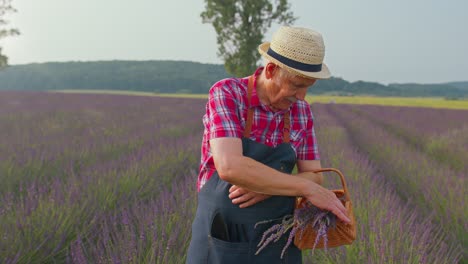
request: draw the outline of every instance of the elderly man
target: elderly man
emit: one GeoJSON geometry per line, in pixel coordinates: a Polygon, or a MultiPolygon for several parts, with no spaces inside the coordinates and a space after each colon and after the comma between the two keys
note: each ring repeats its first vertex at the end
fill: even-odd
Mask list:
{"type": "Polygon", "coordinates": [[[302,263],[301,251],[296,246],[290,246],[280,260],[280,256],[287,239],[286,235],[264,249],[256,256],[255,252],[264,232],[273,225],[279,223],[284,216],[293,213],[296,196],[306,197],[315,206],[333,212],[341,221],[350,222],[345,208],[332,192],[321,186],[322,176],[312,172],[321,168],[314,129],[313,116],[309,105],[304,100],[308,89],[319,79],[330,78],[330,72],[323,62],[324,54],[324,44],[321,34],[310,29],[293,27],[281,27],[273,36],[271,43],[264,43],[259,46],[259,51],[266,60],[265,66],[260,68],[251,76],[244,78],[232,78],[218,81],[210,90],[203,123],[205,128],[202,144],[202,159],[197,185],[199,191],[197,212],[192,227],[192,238],[187,257],[187,263],[302,263]],[[268,224],[255,226],[255,224],[267,219],[277,219],[268,224]],[[298,174],[291,174],[297,164],[298,174]]]}

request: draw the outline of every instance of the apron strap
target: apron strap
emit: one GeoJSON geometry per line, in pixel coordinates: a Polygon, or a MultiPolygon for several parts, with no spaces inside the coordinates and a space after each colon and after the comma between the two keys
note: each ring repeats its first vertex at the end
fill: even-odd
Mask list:
{"type": "Polygon", "coordinates": [[[290,112],[288,111],[284,113],[283,119],[284,123],[283,130],[283,142],[285,143],[289,143],[290,141],[290,112]]]}
{"type": "MultiPolygon", "coordinates": [[[[255,78],[253,74],[249,77],[247,94],[248,100],[248,108],[247,121],[245,126],[244,135],[243,133],[244,138],[249,138],[252,126],[254,110],[251,106],[251,99],[255,78]]],[[[290,141],[290,116],[289,111],[286,111],[283,116],[284,125],[283,130],[283,142],[285,143],[289,143],[290,141]]]]}
{"type": "Polygon", "coordinates": [[[244,138],[249,138],[250,136],[251,129],[253,120],[253,116],[254,112],[252,107],[251,106],[251,97],[253,89],[254,81],[255,83],[254,75],[252,75],[249,77],[247,94],[248,100],[248,109],[247,120],[244,131],[244,138]]]}

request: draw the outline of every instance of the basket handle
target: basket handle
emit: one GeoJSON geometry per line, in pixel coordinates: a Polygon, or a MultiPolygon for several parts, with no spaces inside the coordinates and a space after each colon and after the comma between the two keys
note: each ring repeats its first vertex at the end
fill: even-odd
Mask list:
{"type": "Polygon", "coordinates": [[[346,181],[343,174],[338,169],[330,168],[322,168],[320,169],[312,171],[315,173],[326,172],[331,171],[337,173],[340,177],[341,181],[344,191],[345,199],[348,201],[350,201],[349,193],[347,188],[346,181]]]}

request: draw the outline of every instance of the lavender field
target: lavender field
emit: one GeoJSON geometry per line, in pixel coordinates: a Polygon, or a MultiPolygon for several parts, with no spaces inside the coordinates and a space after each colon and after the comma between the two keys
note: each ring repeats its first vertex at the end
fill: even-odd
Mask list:
{"type": "MultiPolygon", "coordinates": [[[[0,263],[184,263],[186,250],[189,244],[191,223],[196,209],[196,183],[205,99],[169,98],[118,95],[70,94],[35,92],[4,92],[0,96],[0,263]]],[[[465,263],[467,258],[468,217],[466,176],[468,171],[468,110],[456,110],[362,105],[312,104],[323,165],[339,168],[347,178],[358,226],[358,236],[354,245],[326,250],[305,251],[303,263],[465,263]]],[[[338,181],[333,174],[325,174],[327,187],[337,187],[338,181]]]]}

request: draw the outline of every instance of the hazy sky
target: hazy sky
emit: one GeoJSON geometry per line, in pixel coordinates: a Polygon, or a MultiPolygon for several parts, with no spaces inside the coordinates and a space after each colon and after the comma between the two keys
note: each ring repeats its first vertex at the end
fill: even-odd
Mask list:
{"type": "MultiPolygon", "coordinates": [[[[299,19],[294,25],[313,28],[323,34],[326,47],[325,63],[329,66],[334,76],[350,81],[363,80],[383,83],[398,82],[408,82],[431,83],[468,80],[468,0],[354,0],[350,1],[336,0],[290,0],[292,10],[299,19]]],[[[200,14],[204,8],[203,0],[24,0],[13,0],[12,4],[19,12],[7,16],[11,25],[21,31],[22,35],[1,40],[0,44],[13,65],[37,62],[60,61],[120,60],[186,60],[207,63],[223,63],[217,56],[216,35],[212,26],[201,22],[200,14]]],[[[280,25],[273,25],[265,39],[270,39],[272,33],[280,25]]]]}

